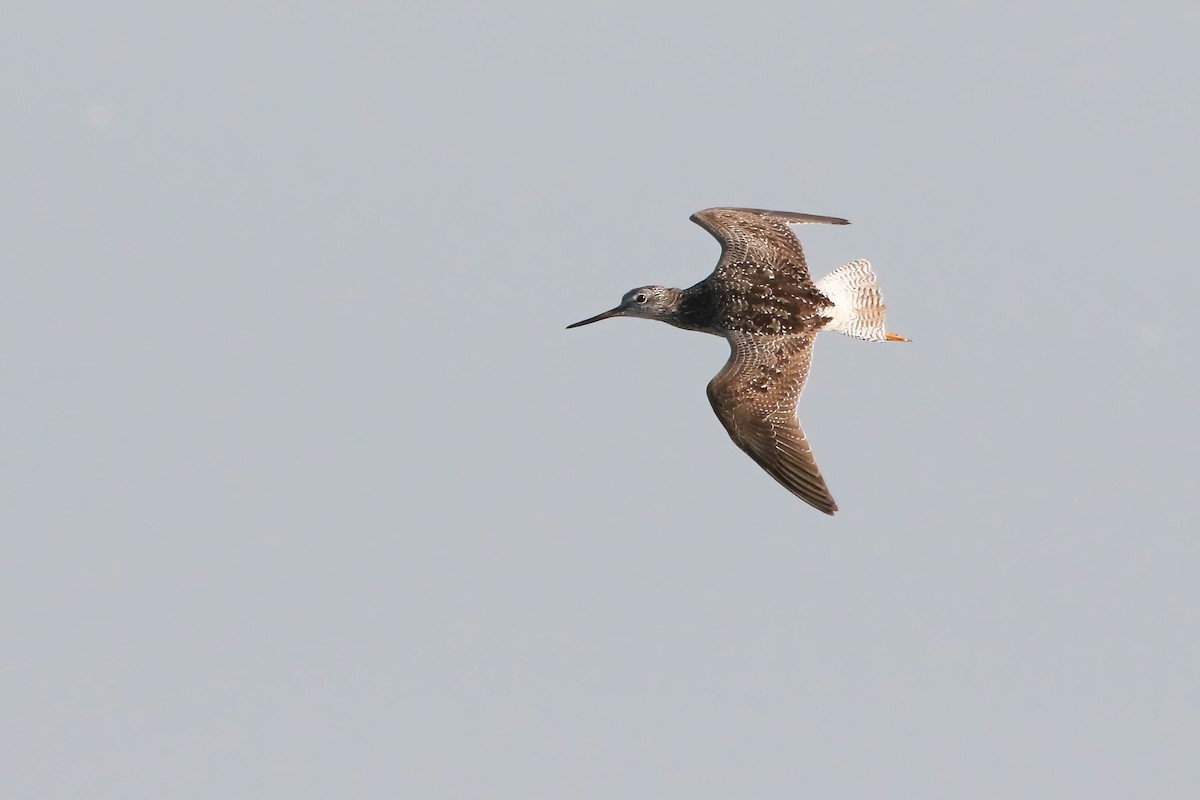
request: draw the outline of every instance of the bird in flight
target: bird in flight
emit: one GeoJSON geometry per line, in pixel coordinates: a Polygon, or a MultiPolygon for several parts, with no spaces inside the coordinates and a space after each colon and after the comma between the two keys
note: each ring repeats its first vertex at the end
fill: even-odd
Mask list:
{"type": "Polygon", "coordinates": [[[638,317],[662,321],[680,328],[723,336],[730,342],[731,358],[707,386],[709,401],[734,443],[788,490],[824,513],[833,515],[837,509],[796,418],[797,403],[810,369],[813,341],[820,330],[831,330],[869,341],[909,341],[884,330],[885,305],[869,263],[863,259],[846,264],[818,282],[812,282],[799,240],[790,226],[794,224],[849,224],[842,218],[748,208],[710,208],[690,217],[719,241],[723,252],[713,273],[687,290],[650,285],[627,291],[618,307],[568,326],[574,328],[618,316],[638,317]]]}

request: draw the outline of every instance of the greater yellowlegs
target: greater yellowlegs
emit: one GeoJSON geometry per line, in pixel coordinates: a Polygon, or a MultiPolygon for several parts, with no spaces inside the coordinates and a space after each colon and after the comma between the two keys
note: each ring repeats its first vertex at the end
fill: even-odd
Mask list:
{"type": "Polygon", "coordinates": [[[681,328],[724,336],[731,345],[731,357],[706,388],[711,404],[733,441],[784,487],[819,510],[832,515],[837,509],[796,418],[796,406],[810,367],[812,347],[817,332],[828,329],[869,341],[908,341],[884,330],[885,307],[869,263],[863,259],[846,264],[817,283],[812,282],[800,243],[789,225],[802,223],[849,224],[842,218],[747,208],[711,208],[690,217],[719,241],[723,251],[713,274],[686,290],[650,285],[630,290],[615,308],[567,327],[573,328],[620,315],[656,319],[681,328]]]}

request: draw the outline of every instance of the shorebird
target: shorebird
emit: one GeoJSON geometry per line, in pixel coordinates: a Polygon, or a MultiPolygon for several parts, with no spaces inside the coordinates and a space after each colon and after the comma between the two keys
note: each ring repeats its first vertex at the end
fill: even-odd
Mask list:
{"type": "Polygon", "coordinates": [[[573,328],[620,316],[659,320],[680,328],[724,336],[732,347],[729,361],[707,386],[709,402],[734,443],[793,494],[828,515],[838,509],[818,468],[796,416],[796,405],[809,372],[813,343],[818,331],[831,330],[869,341],[909,341],[884,329],[885,306],[869,262],[860,260],[846,264],[815,284],[811,279],[801,245],[789,225],[807,223],[846,225],[843,218],[749,208],[712,208],[695,213],[690,219],[718,239],[723,251],[713,273],[687,290],[649,285],[628,291],[617,307],[566,327],[573,328]]]}

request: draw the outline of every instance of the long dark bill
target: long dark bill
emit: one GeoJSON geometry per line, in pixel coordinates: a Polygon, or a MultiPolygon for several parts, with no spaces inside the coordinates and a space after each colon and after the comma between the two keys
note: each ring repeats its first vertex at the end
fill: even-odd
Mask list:
{"type": "Polygon", "coordinates": [[[567,326],[567,329],[575,328],[597,322],[602,320],[621,315],[623,311],[622,307],[616,307],[595,316],[567,326]]]}

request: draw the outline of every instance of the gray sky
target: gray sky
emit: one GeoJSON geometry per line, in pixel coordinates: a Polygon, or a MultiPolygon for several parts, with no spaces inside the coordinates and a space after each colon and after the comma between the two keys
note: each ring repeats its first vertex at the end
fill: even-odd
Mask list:
{"type": "Polygon", "coordinates": [[[0,770],[5,798],[1015,798],[1200,797],[1200,642],[1194,344],[1200,123],[1196,4],[758,4],[634,4],[280,2],[28,4],[4,11],[0,72],[5,213],[0,329],[3,378],[0,770]],[[816,275],[857,257],[872,259],[903,346],[821,337],[800,416],[841,512],[828,519],[782,490],[727,440],[703,393],[728,353],[722,340],[628,319],[564,332],[641,283],[688,286],[710,272],[719,248],[687,215],[710,205],[749,205],[849,217],[852,227],[801,229],[816,275]]]}

